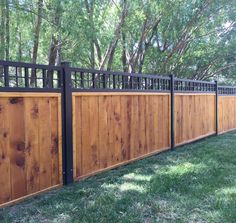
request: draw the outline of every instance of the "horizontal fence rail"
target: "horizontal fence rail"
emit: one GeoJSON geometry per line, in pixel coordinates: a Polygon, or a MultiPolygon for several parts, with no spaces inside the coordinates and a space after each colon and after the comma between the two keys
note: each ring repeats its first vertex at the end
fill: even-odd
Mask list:
{"type": "Polygon", "coordinates": [[[218,135],[236,128],[236,86],[219,86],[217,81],[213,82],[178,78],[173,75],[165,76],[160,76],[156,74],[143,74],[105,71],[70,67],[69,62],[64,62],[59,66],[43,65],[0,60],[0,171],[2,175],[0,179],[0,207],[46,190],[60,186],[139,159],[212,135],[218,135]]]}

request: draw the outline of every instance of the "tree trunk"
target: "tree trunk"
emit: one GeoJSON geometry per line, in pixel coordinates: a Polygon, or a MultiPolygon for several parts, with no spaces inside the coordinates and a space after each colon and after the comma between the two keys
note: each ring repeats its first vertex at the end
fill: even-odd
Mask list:
{"type": "Polygon", "coordinates": [[[83,1],[85,2],[86,9],[88,14],[88,17],[90,22],[92,38],[90,40],[90,60],[91,68],[95,69],[95,32],[93,18],[94,9],[94,5],[93,0],[90,4],[88,1],[88,0],[83,1]]]}
{"type": "Polygon", "coordinates": [[[4,0],[0,0],[0,9],[1,7],[0,12],[1,19],[0,32],[0,44],[1,42],[0,49],[0,59],[4,60],[5,58],[5,2],[4,0]]]}
{"type": "MultiPolygon", "coordinates": [[[[19,13],[17,10],[16,15],[16,20],[17,18],[16,25],[17,25],[16,30],[16,36],[17,42],[16,47],[17,57],[17,61],[21,62],[22,60],[22,41],[21,36],[20,21],[19,13]]],[[[22,76],[22,69],[20,66],[18,69],[18,73],[21,78],[22,76]]],[[[22,79],[19,80],[22,81],[22,79]]],[[[18,2],[17,3],[18,5],[18,2]]]]}
{"type": "Polygon", "coordinates": [[[124,24],[126,16],[127,16],[128,12],[127,6],[127,2],[128,1],[124,0],[124,3],[122,13],[120,19],[120,20],[117,25],[114,34],[114,36],[110,42],[110,43],[107,49],[103,59],[100,65],[100,70],[103,70],[107,62],[108,60],[111,67],[111,63],[112,63],[115,51],[118,41],[120,38],[121,30],[124,24]]]}
{"type": "MultiPolygon", "coordinates": [[[[5,27],[5,4],[4,0],[0,0],[0,17],[1,15],[0,32],[0,59],[3,60],[5,59],[5,31],[4,33],[5,27]]],[[[3,66],[0,66],[0,75],[3,75],[4,71],[4,70],[3,66]]]]}
{"type": "MultiPolygon", "coordinates": [[[[32,63],[34,63],[34,65],[37,61],[38,49],[39,43],[39,39],[40,31],[42,20],[42,14],[43,0],[38,0],[37,7],[38,5],[38,12],[34,29],[34,33],[33,42],[34,43],[32,53],[32,63]]],[[[36,80],[36,72],[33,68],[31,72],[30,84],[33,86],[36,80]]]]}
{"type": "Polygon", "coordinates": [[[10,19],[9,8],[9,4],[8,0],[6,0],[6,39],[5,52],[5,56],[6,60],[9,60],[10,50],[10,19]]]}
{"type": "Polygon", "coordinates": [[[58,0],[55,9],[55,14],[54,18],[53,18],[56,29],[57,30],[55,30],[57,34],[56,35],[52,34],[51,39],[50,47],[49,52],[49,65],[59,65],[59,64],[61,60],[61,40],[59,32],[60,23],[61,11],[61,2],[62,1],[58,0]]]}
{"type": "Polygon", "coordinates": [[[37,59],[38,50],[39,42],[40,31],[42,20],[42,12],[43,4],[43,0],[38,0],[38,13],[35,26],[34,29],[34,42],[32,56],[32,63],[36,63],[37,59]]]}
{"type": "Polygon", "coordinates": [[[127,55],[126,57],[126,45],[125,47],[126,41],[126,36],[124,32],[122,32],[122,60],[123,70],[124,72],[128,72],[127,55]]]}

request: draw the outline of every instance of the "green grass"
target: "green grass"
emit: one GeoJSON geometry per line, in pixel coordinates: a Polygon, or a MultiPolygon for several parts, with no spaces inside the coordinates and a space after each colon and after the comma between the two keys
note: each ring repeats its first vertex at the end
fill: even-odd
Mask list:
{"type": "Polygon", "coordinates": [[[80,222],[106,222],[110,223],[127,222],[145,222],[149,223],[154,222],[205,222],[236,223],[236,132],[232,132],[227,134],[216,137],[212,137],[196,143],[184,146],[173,151],[169,151],[99,175],[57,190],[52,191],[36,197],[27,200],[17,205],[0,210],[0,222],[80,222]]]}

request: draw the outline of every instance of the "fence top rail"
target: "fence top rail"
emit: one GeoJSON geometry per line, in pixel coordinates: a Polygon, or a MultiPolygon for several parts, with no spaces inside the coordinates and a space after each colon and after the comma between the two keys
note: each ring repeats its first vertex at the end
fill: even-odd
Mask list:
{"type": "Polygon", "coordinates": [[[170,77],[168,76],[161,76],[158,74],[147,74],[135,73],[121,72],[109,71],[93,69],[80,68],[70,67],[70,71],[75,72],[90,73],[95,74],[112,75],[118,75],[130,77],[134,77],[151,78],[167,80],[170,80],[170,77]]]}
{"type": "Polygon", "coordinates": [[[54,70],[60,71],[61,70],[61,66],[45,65],[41,64],[37,64],[21,62],[6,61],[0,60],[0,67],[1,65],[3,66],[20,67],[30,68],[37,69],[54,70]]]}

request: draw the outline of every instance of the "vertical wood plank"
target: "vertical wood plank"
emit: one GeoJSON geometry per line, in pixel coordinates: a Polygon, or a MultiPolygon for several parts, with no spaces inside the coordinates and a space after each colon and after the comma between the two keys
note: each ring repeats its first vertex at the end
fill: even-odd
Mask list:
{"type": "Polygon", "coordinates": [[[110,101],[107,96],[100,96],[99,99],[99,144],[100,162],[100,168],[105,168],[108,166],[109,156],[108,157],[109,151],[109,130],[111,126],[108,126],[108,120],[109,116],[108,111],[109,101],[110,101]]]}
{"type": "Polygon", "coordinates": [[[52,138],[51,129],[51,125],[50,118],[51,111],[50,102],[50,98],[40,98],[38,99],[39,103],[39,118],[40,116],[39,123],[39,135],[40,155],[40,188],[41,190],[47,188],[51,186],[52,171],[51,164],[51,136],[52,138]]]}
{"type": "Polygon", "coordinates": [[[74,178],[82,175],[82,167],[83,169],[82,160],[82,154],[83,150],[82,143],[82,103],[82,97],[79,96],[77,97],[74,96],[73,99],[74,103],[73,104],[74,108],[73,109],[73,122],[74,136],[73,140],[74,140],[73,146],[74,150],[73,156],[74,166],[74,178]]]}
{"type": "Polygon", "coordinates": [[[129,158],[130,160],[130,140],[131,118],[131,102],[130,100],[131,96],[122,96],[120,97],[121,105],[121,145],[122,161],[127,161],[129,158]]]}
{"type": "Polygon", "coordinates": [[[82,113],[82,145],[81,150],[82,148],[82,160],[81,164],[82,166],[81,170],[82,174],[83,175],[87,173],[92,170],[90,158],[92,154],[91,155],[90,142],[90,131],[89,126],[90,126],[89,107],[89,97],[83,96],[82,99],[82,109],[81,107],[82,113]]]}
{"type": "Polygon", "coordinates": [[[16,199],[21,197],[27,195],[27,190],[26,169],[26,165],[25,149],[26,151],[25,142],[25,135],[24,104],[24,98],[20,97],[15,98],[9,98],[9,115],[11,118],[9,119],[10,129],[10,145],[11,155],[10,153],[11,159],[11,173],[12,199],[16,199]]]}
{"type": "Polygon", "coordinates": [[[57,105],[58,109],[58,114],[57,112],[58,116],[58,145],[59,153],[58,151],[59,173],[59,181],[61,185],[63,182],[63,163],[61,162],[63,162],[62,158],[63,160],[62,149],[62,116],[61,109],[62,111],[61,97],[63,96],[59,95],[58,96],[58,107],[57,105]]]}
{"type": "Polygon", "coordinates": [[[38,99],[36,98],[26,98],[25,101],[25,126],[26,131],[25,133],[26,145],[26,149],[27,171],[27,193],[29,194],[40,190],[40,186],[39,167],[40,166],[39,159],[39,137],[38,139],[39,131],[39,106],[38,99]]]}
{"type": "Polygon", "coordinates": [[[138,141],[139,139],[139,145],[138,152],[139,156],[144,155],[146,152],[147,154],[146,134],[146,122],[145,118],[146,114],[145,100],[145,96],[140,95],[138,98],[138,103],[139,107],[138,112],[139,130],[138,141]]]}
{"type": "Polygon", "coordinates": [[[50,149],[51,155],[51,173],[52,171],[51,185],[56,185],[60,183],[59,172],[59,157],[58,159],[59,151],[59,145],[58,126],[59,119],[58,114],[58,98],[54,97],[52,98],[50,98],[50,116],[51,134],[51,151],[50,149]]]}
{"type": "Polygon", "coordinates": [[[139,128],[138,115],[139,109],[138,100],[138,96],[134,96],[132,97],[131,114],[131,133],[130,142],[131,152],[130,150],[131,159],[134,158],[136,158],[138,156],[139,140],[138,141],[139,133],[139,128]]]}
{"type": "Polygon", "coordinates": [[[11,200],[11,182],[10,169],[10,165],[9,136],[10,132],[9,131],[9,117],[8,102],[7,98],[0,98],[0,149],[0,171],[1,175],[0,180],[0,204],[2,204],[11,200]]]}
{"type": "Polygon", "coordinates": [[[94,170],[98,170],[99,168],[99,147],[98,149],[99,141],[99,134],[98,129],[99,121],[98,123],[99,114],[99,110],[98,105],[99,107],[98,101],[98,97],[97,96],[93,97],[89,97],[89,120],[90,118],[89,127],[89,133],[90,133],[87,137],[91,138],[90,139],[90,146],[92,158],[91,156],[92,168],[94,170]]]}

